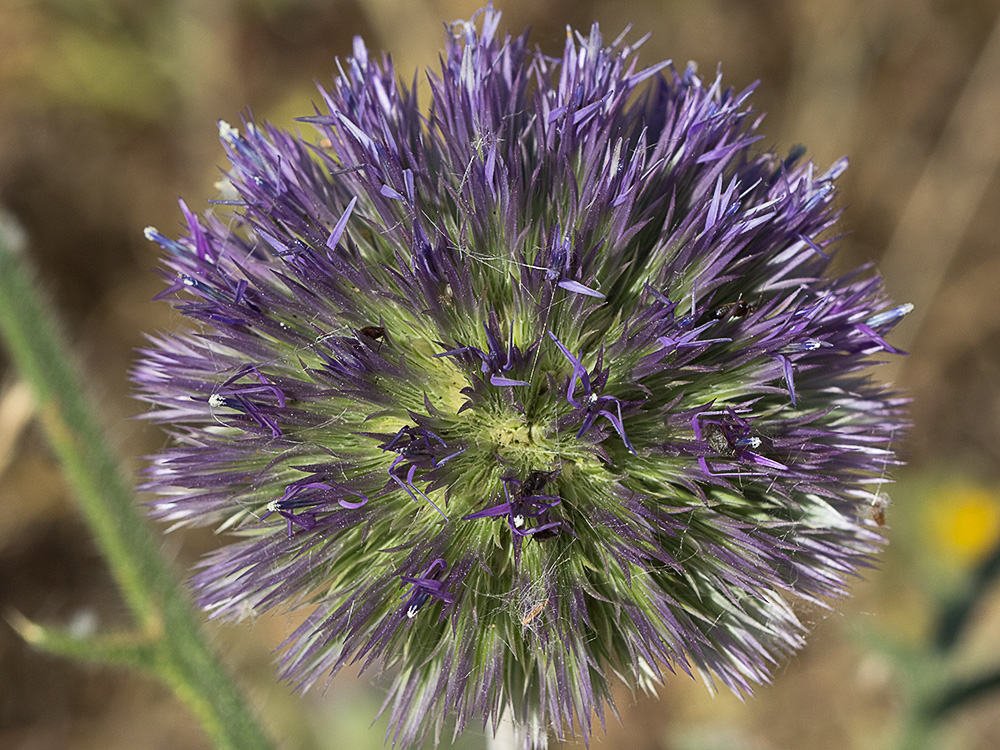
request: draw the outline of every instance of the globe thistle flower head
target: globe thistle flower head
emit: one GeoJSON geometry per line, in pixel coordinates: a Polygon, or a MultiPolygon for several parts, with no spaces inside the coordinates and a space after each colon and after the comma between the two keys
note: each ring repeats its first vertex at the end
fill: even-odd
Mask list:
{"type": "Polygon", "coordinates": [[[199,602],[215,616],[237,618],[276,607],[311,606],[311,613],[282,646],[281,675],[304,688],[356,663],[384,675],[392,742],[411,746],[450,722],[456,735],[473,718],[487,726],[510,714],[530,745],[590,730],[611,703],[612,680],[648,688],[678,669],[746,694],[804,640],[794,604],[839,598],[882,543],[871,513],[904,422],[902,400],[864,374],[874,355],[898,353],[885,338],[909,308],[885,301],[879,279],[863,269],[839,278],[827,275],[838,212],[831,204],[843,161],[821,172],[796,149],[785,158],[759,149],[758,119],[743,93],[665,63],[642,69],[624,38],[605,46],[596,25],[587,36],[569,32],[560,58],[529,49],[526,38],[499,34],[499,14],[489,6],[473,22],[453,24],[427,106],[359,41],[309,123],[319,134],[311,139],[266,125],[220,126],[229,161],[228,198],[201,218],[182,205],[187,231],[177,240],[146,230],[164,248],[164,293],[192,323],[188,331],[155,335],[134,370],[140,394],[176,438],[147,469],[153,516],[176,525],[216,525],[230,540],[204,560],[192,583],[199,602]]]}

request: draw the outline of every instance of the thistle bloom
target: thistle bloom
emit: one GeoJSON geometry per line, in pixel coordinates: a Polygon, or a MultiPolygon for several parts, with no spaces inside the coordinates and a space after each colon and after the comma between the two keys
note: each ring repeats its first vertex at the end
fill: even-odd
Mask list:
{"type": "Polygon", "coordinates": [[[311,605],[312,613],[283,645],[281,674],[303,688],[355,662],[386,672],[392,740],[409,746],[451,720],[456,734],[475,716],[488,725],[508,713],[534,745],[550,734],[590,733],[595,715],[603,722],[613,678],[647,688],[677,669],[746,693],[804,640],[793,604],[838,598],[882,544],[871,510],[905,420],[902,400],[864,375],[874,353],[896,353],[885,336],[909,309],[885,301],[879,279],[861,270],[836,279],[825,276],[838,212],[831,203],[844,161],[821,173],[796,150],[784,159],[756,148],[758,119],[747,97],[665,63],[640,69],[633,44],[570,33],[559,59],[530,50],[524,37],[498,35],[499,14],[487,7],[476,23],[454,23],[427,106],[359,41],[315,115],[303,118],[319,131],[314,140],[251,122],[221,132],[230,162],[231,208],[199,218],[181,204],[188,230],[177,240],[146,230],[165,249],[165,293],[194,324],[189,332],[156,335],[134,370],[140,393],[176,439],[147,470],[153,516],[175,524],[214,524],[235,539],[207,557],[192,582],[197,599],[213,615],[236,618],[278,606],[311,605]]]}

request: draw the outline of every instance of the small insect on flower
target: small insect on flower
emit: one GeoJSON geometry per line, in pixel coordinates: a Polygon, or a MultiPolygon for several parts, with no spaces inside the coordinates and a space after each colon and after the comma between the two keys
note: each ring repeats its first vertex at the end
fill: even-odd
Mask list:
{"type": "Polygon", "coordinates": [[[379,326],[365,326],[358,331],[359,337],[373,341],[380,342],[376,348],[376,353],[381,352],[381,345],[386,336],[386,328],[379,326]]]}
{"type": "Polygon", "coordinates": [[[204,559],[191,583],[198,603],[215,617],[237,618],[292,604],[313,609],[281,647],[280,676],[303,689],[356,662],[383,668],[393,744],[415,748],[427,735],[511,716],[533,749],[575,733],[588,737],[620,680],[644,688],[680,669],[746,695],[805,641],[794,603],[839,598],[881,547],[884,506],[871,502],[873,479],[898,462],[891,446],[906,424],[905,399],[862,374],[872,357],[892,356],[891,330],[913,307],[888,301],[878,276],[831,271],[838,236],[836,186],[846,161],[821,169],[796,148],[786,158],[765,150],[750,92],[726,89],[720,77],[662,63],[641,67],[626,33],[607,45],[599,28],[569,33],[557,55],[500,30],[500,14],[491,7],[448,28],[439,68],[425,75],[427,97],[358,38],[314,112],[299,121],[318,130],[310,138],[259,122],[218,128],[230,163],[223,196],[200,217],[182,202],[183,237],[145,232],[163,251],[164,292],[187,321],[185,330],[152,336],[133,371],[139,394],[173,438],[146,469],[153,515],[173,525],[214,525],[230,541],[204,559]]]}
{"type": "Polygon", "coordinates": [[[521,621],[522,626],[528,626],[545,608],[548,604],[549,600],[547,598],[546,600],[537,604],[528,611],[524,616],[521,621]]]}
{"type": "Polygon", "coordinates": [[[713,451],[718,454],[727,456],[734,454],[734,446],[731,445],[722,428],[718,424],[710,423],[704,428],[704,435],[706,440],[713,451]]]}
{"type": "Polygon", "coordinates": [[[721,321],[734,320],[748,316],[756,310],[755,306],[742,299],[742,294],[736,301],[720,305],[714,309],[712,315],[713,319],[721,321]]]}
{"type": "Polygon", "coordinates": [[[886,526],[886,514],[890,503],[887,497],[881,494],[871,500],[871,511],[870,516],[872,521],[880,528],[886,526]]]}

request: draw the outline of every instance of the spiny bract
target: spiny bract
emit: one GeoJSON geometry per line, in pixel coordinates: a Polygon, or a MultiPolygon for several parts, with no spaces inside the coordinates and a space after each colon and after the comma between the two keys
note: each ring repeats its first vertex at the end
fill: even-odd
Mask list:
{"type": "Polygon", "coordinates": [[[476,715],[489,724],[508,711],[531,744],[592,728],[593,715],[603,720],[613,677],[648,688],[677,667],[744,693],[804,640],[791,603],[837,596],[882,543],[870,513],[904,422],[902,400],[862,374],[874,352],[895,352],[884,336],[909,309],[885,302],[879,279],[861,272],[825,279],[837,211],[830,205],[844,161],[821,173],[796,149],[786,158],[756,150],[758,117],[740,94],[665,63],[639,69],[632,44],[569,33],[560,59],[529,50],[526,38],[498,35],[499,14],[489,7],[475,23],[452,24],[439,74],[430,76],[430,108],[398,81],[389,60],[374,61],[360,40],[316,114],[302,119],[319,130],[314,140],[247,121],[239,131],[222,123],[232,209],[198,218],[182,204],[188,232],[177,240],[146,230],[165,250],[165,293],[196,324],[187,332],[156,335],[134,370],[140,393],[176,439],[147,470],[153,516],[175,524],[214,524],[238,539],[207,557],[192,583],[200,603],[216,616],[241,617],[279,605],[314,605],[314,611],[283,646],[282,675],[304,687],[356,661],[386,670],[393,741],[408,746],[453,717],[456,734],[476,715]]]}

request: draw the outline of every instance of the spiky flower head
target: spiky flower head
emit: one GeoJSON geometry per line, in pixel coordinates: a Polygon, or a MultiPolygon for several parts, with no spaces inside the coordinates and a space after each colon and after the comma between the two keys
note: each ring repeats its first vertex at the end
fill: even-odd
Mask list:
{"type": "Polygon", "coordinates": [[[199,218],[183,206],[188,232],[178,241],[147,231],[165,250],[166,296],[195,323],[189,331],[155,336],[134,371],[139,391],[176,438],[148,470],[153,516],[175,524],[212,524],[236,538],[205,559],[192,583],[198,599],[214,616],[241,617],[277,606],[311,605],[314,611],[283,645],[282,675],[305,687],[355,662],[386,673],[392,741],[408,746],[452,718],[457,733],[475,716],[486,725],[508,712],[531,743],[590,729],[609,703],[612,678],[647,687],[678,668],[745,693],[804,640],[793,603],[838,597],[881,544],[871,508],[904,419],[901,400],[862,373],[876,352],[895,352],[884,337],[908,309],[886,303],[879,280],[862,270],[837,279],[826,276],[837,211],[830,202],[844,161],[821,173],[795,149],[786,159],[761,150],[748,97],[665,63],[640,69],[633,45],[569,32],[561,58],[530,50],[525,38],[498,34],[499,13],[488,7],[475,23],[453,24],[427,106],[359,41],[310,123],[319,133],[312,140],[268,126],[222,127],[233,208],[199,218]]]}

